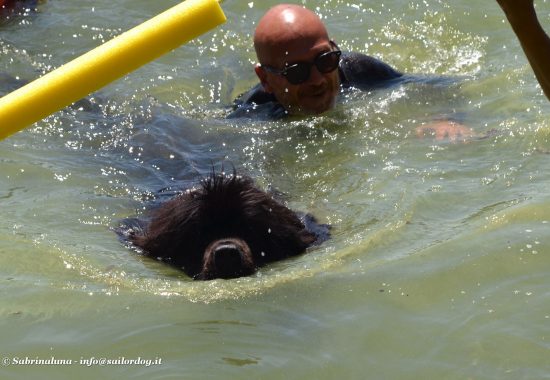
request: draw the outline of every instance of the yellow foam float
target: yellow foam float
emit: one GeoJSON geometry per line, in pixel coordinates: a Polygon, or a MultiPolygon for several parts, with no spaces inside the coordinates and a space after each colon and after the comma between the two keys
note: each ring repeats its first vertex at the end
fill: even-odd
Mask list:
{"type": "Polygon", "coordinates": [[[132,71],[225,22],[226,18],[217,0],[187,0],[156,16],[26,85],[0,98],[0,140],[69,105],[132,71]]]}

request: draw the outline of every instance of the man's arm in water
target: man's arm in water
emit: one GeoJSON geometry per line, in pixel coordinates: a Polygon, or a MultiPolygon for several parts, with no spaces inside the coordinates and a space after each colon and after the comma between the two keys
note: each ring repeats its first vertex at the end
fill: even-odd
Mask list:
{"type": "Polygon", "coordinates": [[[538,20],[534,7],[534,0],[496,0],[504,11],[508,20],[517,36],[535,74],[547,98],[550,99],[550,39],[543,29],[538,20]]]}

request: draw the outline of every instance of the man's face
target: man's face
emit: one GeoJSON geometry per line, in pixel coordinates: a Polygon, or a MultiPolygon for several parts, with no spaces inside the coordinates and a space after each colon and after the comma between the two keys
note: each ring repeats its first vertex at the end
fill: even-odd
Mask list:
{"type": "Polygon", "coordinates": [[[339,90],[339,78],[338,69],[325,73],[321,73],[316,66],[312,64],[308,80],[298,84],[291,84],[285,76],[271,72],[263,67],[268,66],[277,70],[282,70],[296,63],[312,63],[322,54],[336,49],[327,38],[322,37],[315,39],[305,39],[293,41],[282,47],[272,49],[266,62],[262,62],[262,67],[258,67],[256,71],[261,80],[265,90],[273,94],[289,113],[294,115],[319,114],[332,108],[339,90]]]}

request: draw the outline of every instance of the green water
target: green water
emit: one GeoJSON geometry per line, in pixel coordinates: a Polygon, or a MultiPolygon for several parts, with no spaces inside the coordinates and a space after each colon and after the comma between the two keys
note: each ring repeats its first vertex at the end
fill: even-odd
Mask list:
{"type": "MultiPolygon", "coordinates": [[[[0,317],[1,355],[12,365],[0,367],[1,379],[121,379],[550,379],[550,178],[550,108],[496,2],[467,0],[301,1],[322,15],[332,36],[343,49],[373,54],[404,72],[448,80],[431,83],[419,82],[366,93],[353,92],[343,96],[336,109],[322,116],[282,122],[224,120],[230,100],[256,83],[251,37],[255,22],[276,1],[224,1],[228,23],[107,87],[93,96],[92,106],[68,108],[0,143],[0,317]],[[193,282],[182,273],[139,256],[122,245],[111,229],[123,218],[142,213],[158,190],[186,186],[224,160],[253,176],[261,187],[272,187],[283,193],[291,209],[314,213],[321,222],[333,224],[333,239],[300,257],[264,268],[255,276],[227,281],[193,282]],[[463,144],[416,137],[415,127],[443,115],[454,117],[472,128],[478,136],[463,144]],[[91,365],[93,358],[156,360],[156,364],[91,365]],[[14,364],[26,358],[72,360],[66,365],[14,364]]],[[[169,0],[51,1],[39,5],[39,12],[0,25],[0,72],[28,81],[177,3],[169,0]]],[[[550,32],[550,3],[536,0],[540,19],[550,32]]]]}

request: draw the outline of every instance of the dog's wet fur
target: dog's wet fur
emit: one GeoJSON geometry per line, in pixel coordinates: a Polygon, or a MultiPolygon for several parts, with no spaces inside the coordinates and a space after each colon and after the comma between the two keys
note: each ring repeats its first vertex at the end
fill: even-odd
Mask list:
{"type": "Polygon", "coordinates": [[[31,12],[34,12],[39,4],[45,2],[45,0],[0,0],[0,17],[4,18],[8,18],[12,15],[25,15],[31,12]]]}
{"type": "Polygon", "coordinates": [[[249,177],[212,172],[209,177],[203,179],[199,187],[187,191],[166,202],[153,212],[149,221],[144,224],[134,222],[127,223],[126,232],[121,234],[146,255],[166,262],[181,269],[194,279],[207,280],[218,278],[229,279],[253,274],[260,267],[266,264],[304,253],[309,246],[320,243],[329,238],[329,226],[317,223],[311,215],[306,214],[301,217],[266,193],[255,186],[249,177]]]}

